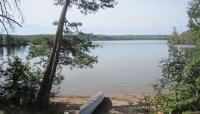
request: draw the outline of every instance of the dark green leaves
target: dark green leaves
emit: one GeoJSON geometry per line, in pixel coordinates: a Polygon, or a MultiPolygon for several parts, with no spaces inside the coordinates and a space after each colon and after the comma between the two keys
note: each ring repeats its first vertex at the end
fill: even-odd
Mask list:
{"type": "MultiPolygon", "coordinates": [[[[80,11],[80,12],[84,14],[93,13],[97,12],[99,9],[104,8],[102,9],[109,8],[113,8],[116,4],[117,6],[117,2],[114,0],[70,0],[70,6],[76,6],[80,11]]],[[[58,5],[62,5],[64,4],[64,0],[55,0],[55,4],[58,5]]]]}
{"type": "Polygon", "coordinates": [[[1,74],[0,80],[4,80],[1,82],[0,93],[0,100],[3,106],[3,103],[10,105],[20,106],[24,106],[33,105],[33,103],[35,100],[35,93],[37,93],[37,89],[38,90],[41,77],[41,75],[36,75],[34,74],[38,74],[30,69],[32,68],[26,63],[24,63],[17,57],[16,56],[13,60],[8,58],[6,70],[2,71],[2,76],[1,74]]]}
{"type": "MultiPolygon", "coordinates": [[[[59,64],[66,65],[68,65],[70,68],[77,67],[81,68],[86,67],[92,67],[92,63],[93,64],[97,62],[97,57],[95,56],[91,56],[90,53],[91,49],[93,49],[97,47],[99,45],[94,44],[90,41],[89,40],[87,35],[82,33],[75,35],[65,35],[63,40],[62,41],[61,45],[60,52],[59,64]]],[[[52,47],[53,39],[50,39],[46,41],[39,45],[35,45],[31,46],[29,54],[29,58],[33,58],[37,57],[44,58],[42,57],[48,58],[52,49],[52,47]]],[[[45,60],[46,62],[48,61],[46,60],[45,60]]]]}
{"type": "MultiPolygon", "coordinates": [[[[36,96],[35,96],[38,92],[44,72],[38,64],[34,65],[32,65],[29,63],[23,62],[20,58],[16,57],[12,58],[14,59],[8,58],[8,60],[3,64],[5,65],[4,67],[0,69],[0,107],[2,108],[3,106],[7,107],[14,106],[20,107],[22,108],[29,107],[33,106],[36,100],[36,96]]],[[[55,86],[54,90],[52,92],[53,96],[55,94],[54,91],[58,91],[57,88],[58,84],[59,86],[60,84],[64,78],[60,73],[59,71],[56,75],[53,86],[55,86]]]]}
{"type": "Polygon", "coordinates": [[[186,51],[179,49],[179,50],[175,47],[174,46],[170,46],[169,53],[169,57],[161,62],[162,64],[161,66],[163,75],[162,77],[156,85],[154,85],[154,89],[159,93],[156,95],[160,97],[155,97],[155,99],[159,101],[159,106],[163,107],[162,108],[162,111],[170,113],[170,112],[179,113],[183,112],[184,111],[192,110],[193,111],[200,110],[200,106],[199,102],[200,100],[199,93],[200,95],[199,83],[200,73],[199,69],[200,65],[200,56],[197,52],[197,51],[186,51]]]}
{"type": "Polygon", "coordinates": [[[190,28],[195,30],[199,30],[200,26],[200,1],[198,0],[192,0],[189,4],[188,12],[189,20],[189,26],[190,28]]]}
{"type": "MultiPolygon", "coordinates": [[[[59,65],[66,65],[72,69],[72,68],[76,67],[80,68],[91,67],[95,63],[97,63],[97,57],[95,56],[90,55],[90,51],[98,46],[97,44],[93,44],[89,39],[90,34],[86,34],[82,32],[77,28],[80,26],[82,26],[82,23],[78,22],[71,22],[71,23],[67,20],[65,20],[64,33],[61,43],[60,50],[59,61],[59,65]]],[[[41,45],[35,45],[31,46],[29,54],[29,58],[33,58],[37,57],[44,58],[49,58],[51,52],[53,47],[53,38],[51,39],[45,39],[39,44],[41,45]]],[[[47,62],[47,60],[44,60],[44,62],[47,62]]]]}
{"type": "Polygon", "coordinates": [[[80,8],[81,13],[86,14],[96,12],[101,8],[105,9],[106,8],[112,8],[118,3],[114,1],[116,0],[74,0],[74,2],[77,6],[79,10],[80,8]]]}
{"type": "Polygon", "coordinates": [[[63,64],[68,65],[72,67],[78,67],[83,68],[84,66],[87,67],[87,66],[92,67],[92,64],[97,62],[97,57],[88,55],[90,54],[90,50],[95,48],[98,45],[95,45],[87,39],[87,36],[81,35],[70,35],[72,36],[67,36],[69,37],[63,40],[63,44],[61,48],[60,59],[61,60],[60,63],[63,64]]]}

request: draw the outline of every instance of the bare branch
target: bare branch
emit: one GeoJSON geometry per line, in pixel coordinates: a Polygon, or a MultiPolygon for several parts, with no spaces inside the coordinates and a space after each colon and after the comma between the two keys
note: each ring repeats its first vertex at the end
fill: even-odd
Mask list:
{"type": "Polygon", "coordinates": [[[7,34],[8,34],[8,32],[7,28],[2,20],[0,20],[0,22],[3,26],[7,34]]]}
{"type": "Polygon", "coordinates": [[[8,17],[4,15],[0,15],[0,17],[6,18],[6,19],[11,21],[18,25],[18,26],[22,27],[22,25],[13,19],[8,17]]]}
{"type": "Polygon", "coordinates": [[[20,27],[22,27],[22,25],[20,24],[22,24],[24,20],[23,21],[23,16],[21,12],[19,4],[20,4],[20,0],[1,0],[0,3],[0,24],[2,25],[1,29],[2,27],[4,31],[5,30],[7,34],[9,33],[9,29],[14,30],[15,26],[13,25],[16,25],[20,27]],[[20,21],[22,22],[19,22],[20,21]]]}

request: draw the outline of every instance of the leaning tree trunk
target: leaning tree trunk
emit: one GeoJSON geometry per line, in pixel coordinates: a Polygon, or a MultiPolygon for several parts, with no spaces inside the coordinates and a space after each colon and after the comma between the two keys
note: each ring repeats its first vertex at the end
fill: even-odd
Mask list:
{"type": "Polygon", "coordinates": [[[53,83],[53,82],[55,75],[57,66],[59,59],[60,45],[63,34],[63,32],[65,20],[66,13],[70,3],[70,0],[66,0],[62,10],[58,25],[56,34],[53,46],[53,48],[49,61],[48,65],[46,70],[41,84],[40,89],[37,96],[37,106],[39,111],[46,110],[47,110],[49,102],[49,98],[53,83]]]}

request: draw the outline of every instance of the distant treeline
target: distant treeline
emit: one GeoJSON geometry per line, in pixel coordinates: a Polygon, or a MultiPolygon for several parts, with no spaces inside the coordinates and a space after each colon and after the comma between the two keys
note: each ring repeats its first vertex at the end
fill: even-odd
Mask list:
{"type": "Polygon", "coordinates": [[[4,35],[0,35],[0,47],[5,46],[17,46],[28,45],[28,43],[29,41],[24,38],[23,38],[20,36],[16,36],[4,35]]]}
{"type": "Polygon", "coordinates": [[[167,40],[172,36],[170,35],[90,35],[89,38],[90,36],[90,40],[94,41],[109,40],[167,40]]]}
{"type": "MultiPolygon", "coordinates": [[[[0,46],[16,46],[32,44],[39,44],[45,40],[54,38],[54,35],[8,35],[0,35],[0,46]]],[[[89,35],[89,39],[92,41],[99,41],[116,40],[167,40],[172,36],[170,35],[89,35]]],[[[64,36],[65,39],[68,36],[64,36]]]]}

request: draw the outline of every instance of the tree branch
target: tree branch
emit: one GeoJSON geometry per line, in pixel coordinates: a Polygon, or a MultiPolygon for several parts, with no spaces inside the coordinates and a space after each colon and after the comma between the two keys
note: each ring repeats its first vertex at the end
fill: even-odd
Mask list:
{"type": "Polygon", "coordinates": [[[6,18],[6,19],[11,21],[18,25],[18,26],[22,27],[22,25],[13,19],[4,15],[0,15],[0,17],[6,18]]]}

